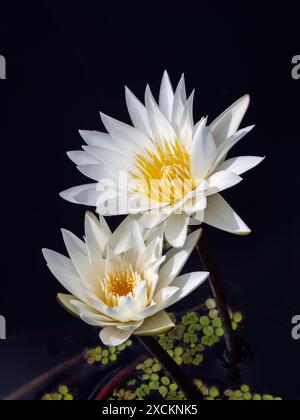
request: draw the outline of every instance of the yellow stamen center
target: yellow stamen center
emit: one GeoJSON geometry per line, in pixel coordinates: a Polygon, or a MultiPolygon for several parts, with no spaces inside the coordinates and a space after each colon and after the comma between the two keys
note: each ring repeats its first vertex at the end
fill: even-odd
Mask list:
{"type": "Polygon", "coordinates": [[[190,156],[190,149],[178,140],[171,143],[166,141],[163,145],[157,144],[155,152],[149,150],[144,154],[138,154],[136,157],[136,170],[131,173],[135,182],[133,191],[142,193],[148,199],[161,203],[175,204],[176,202],[180,201],[185,197],[187,193],[196,189],[198,185],[196,181],[192,179],[190,156]]]}
{"type": "Polygon", "coordinates": [[[118,306],[119,298],[127,295],[135,296],[135,292],[136,288],[143,280],[143,275],[136,271],[135,272],[131,266],[130,268],[121,270],[122,271],[113,272],[103,279],[100,279],[101,286],[102,292],[102,299],[107,305],[111,307],[118,306]]]}

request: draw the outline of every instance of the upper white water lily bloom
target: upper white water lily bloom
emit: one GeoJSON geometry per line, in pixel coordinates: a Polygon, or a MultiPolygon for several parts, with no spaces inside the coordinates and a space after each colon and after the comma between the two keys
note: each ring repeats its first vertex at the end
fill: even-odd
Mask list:
{"type": "Polygon", "coordinates": [[[134,127],[125,124],[101,113],[102,121],[109,134],[92,131],[79,131],[87,144],[82,151],[68,152],[70,159],[76,163],[79,170],[97,183],[79,186],[63,192],[62,197],[74,203],[96,206],[99,213],[105,215],[143,213],[141,220],[145,227],[151,229],[167,219],[166,238],[173,247],[180,247],[184,244],[189,223],[205,223],[229,232],[242,235],[250,233],[250,230],[219,193],[239,183],[242,179],[240,175],[259,164],[264,158],[249,156],[239,157],[226,160],[227,155],[231,148],[251,130],[253,126],[237,131],[249,104],[249,95],[242,97],[213,122],[208,126],[206,117],[194,125],[193,116],[194,91],[187,100],[184,77],[182,77],[174,93],[168,74],[165,72],[162,80],[158,105],[147,85],[145,96],[145,107],[126,87],[126,98],[128,110],[134,127]]]}
{"type": "Polygon", "coordinates": [[[51,271],[57,279],[72,295],[59,294],[58,298],[64,307],[90,325],[103,328],[100,333],[100,338],[105,345],[117,346],[127,340],[132,334],[139,335],[157,335],[166,332],[174,326],[170,318],[164,310],[189,294],[205,281],[208,276],[207,272],[195,272],[177,277],[191,253],[201,234],[201,229],[189,235],[185,244],[181,249],[171,251],[163,257],[163,231],[154,233],[153,238],[147,234],[148,240],[133,217],[129,216],[113,234],[101,215],[100,220],[91,213],[87,213],[85,219],[85,243],[68,231],[63,230],[63,236],[70,258],[44,248],[43,253],[51,271]]]}

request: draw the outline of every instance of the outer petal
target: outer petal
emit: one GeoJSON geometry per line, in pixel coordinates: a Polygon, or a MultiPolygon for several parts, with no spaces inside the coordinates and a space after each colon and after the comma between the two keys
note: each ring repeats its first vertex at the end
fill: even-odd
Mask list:
{"type": "Polygon", "coordinates": [[[159,103],[160,108],[168,120],[171,121],[172,117],[172,113],[174,98],[174,93],[172,85],[168,74],[166,70],[163,75],[161,86],[160,88],[159,103]]]}
{"type": "Polygon", "coordinates": [[[209,188],[207,192],[206,193],[207,196],[220,192],[224,190],[232,187],[236,185],[242,181],[242,178],[234,173],[227,171],[221,171],[213,174],[209,179],[209,188]]]}
{"type": "Polygon", "coordinates": [[[184,245],[181,249],[172,248],[171,250],[167,252],[166,257],[166,263],[175,255],[182,250],[186,250],[186,252],[190,255],[199,240],[202,233],[202,229],[198,229],[198,230],[188,235],[188,236],[184,245]]]}
{"type": "Polygon", "coordinates": [[[111,346],[117,346],[123,343],[128,340],[132,333],[132,331],[122,331],[119,329],[115,327],[107,327],[103,329],[102,329],[99,336],[104,345],[111,346]]]}
{"type": "Polygon", "coordinates": [[[165,235],[167,240],[173,247],[178,248],[182,247],[183,246],[187,236],[188,222],[189,218],[184,214],[172,214],[168,219],[165,235]]]}
{"type": "Polygon", "coordinates": [[[243,157],[238,157],[230,159],[227,160],[221,163],[216,170],[218,171],[222,171],[224,170],[229,171],[238,175],[240,175],[248,171],[256,166],[262,162],[265,158],[263,157],[245,156],[241,156],[243,157]]]}
{"type": "Polygon", "coordinates": [[[162,311],[157,314],[145,320],[141,327],[136,330],[135,329],[134,335],[141,336],[152,336],[165,334],[171,329],[175,326],[174,324],[168,315],[165,311],[162,311]]]}
{"type": "Polygon", "coordinates": [[[200,124],[194,136],[191,148],[191,167],[192,175],[194,179],[203,179],[205,178],[217,156],[217,151],[212,134],[209,128],[204,126],[200,124]]]}
{"type": "Polygon", "coordinates": [[[149,123],[147,112],[145,107],[127,87],[125,89],[126,102],[129,113],[133,124],[137,128],[143,132],[151,138],[153,137],[151,129],[149,123]]]}
{"type": "Polygon", "coordinates": [[[212,173],[219,164],[224,160],[225,160],[228,153],[234,146],[252,130],[255,126],[250,126],[240,130],[235,134],[229,138],[219,147],[218,148],[218,156],[216,160],[210,173],[212,173]]]}
{"type": "Polygon", "coordinates": [[[178,296],[175,296],[174,300],[173,300],[172,304],[174,304],[188,295],[192,292],[198,287],[208,278],[209,274],[208,272],[195,272],[187,274],[181,276],[177,278],[171,283],[171,287],[179,288],[180,292],[178,296]]]}
{"type": "Polygon", "coordinates": [[[64,191],[60,193],[60,196],[64,199],[70,202],[77,204],[81,204],[89,206],[96,206],[96,204],[100,194],[97,190],[97,183],[95,183],[91,184],[81,185],[64,191]]]}
{"type": "Polygon", "coordinates": [[[176,139],[176,135],[171,124],[160,110],[157,104],[154,99],[149,87],[147,86],[145,94],[145,102],[149,120],[152,131],[154,136],[157,141],[161,141],[162,143],[166,140],[172,141],[176,139]]]}
{"type": "Polygon", "coordinates": [[[74,162],[77,165],[94,165],[98,163],[97,159],[96,159],[89,154],[84,151],[69,151],[71,152],[67,152],[67,154],[70,160],[74,162]]]}
{"type": "Polygon", "coordinates": [[[219,146],[230,137],[237,131],[246,112],[248,108],[250,101],[250,95],[245,95],[237,101],[232,105],[213,122],[210,126],[217,146],[219,146]]]}
{"type": "Polygon", "coordinates": [[[219,194],[215,194],[208,198],[208,203],[204,218],[204,222],[215,227],[225,231],[239,235],[247,235],[251,233],[251,231],[241,219],[234,211],[229,205],[219,194]]]}

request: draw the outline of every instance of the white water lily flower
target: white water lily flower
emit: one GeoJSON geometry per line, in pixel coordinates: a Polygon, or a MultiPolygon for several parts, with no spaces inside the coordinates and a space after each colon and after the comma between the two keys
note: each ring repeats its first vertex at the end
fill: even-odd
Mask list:
{"type": "Polygon", "coordinates": [[[168,253],[163,257],[163,233],[145,236],[136,222],[136,218],[129,216],[113,234],[101,215],[100,220],[91,213],[87,213],[85,219],[85,242],[79,239],[69,231],[63,230],[63,237],[70,259],[51,250],[44,249],[43,254],[51,271],[56,278],[71,294],[67,295],[59,294],[58,299],[64,307],[90,325],[101,328],[100,338],[105,345],[117,346],[127,340],[132,334],[139,335],[157,335],[166,332],[174,326],[170,318],[164,310],[185,297],[203,283],[208,276],[207,272],[195,272],[177,277],[191,253],[201,234],[201,229],[189,235],[186,242],[182,248],[168,253]]]}
{"type": "Polygon", "coordinates": [[[225,231],[240,235],[249,234],[250,230],[224,199],[220,196],[220,192],[237,184],[242,180],[240,175],[259,164],[264,158],[248,156],[226,159],[230,149],[254,127],[238,130],[249,104],[249,95],[242,97],[213,122],[208,126],[206,117],[194,125],[193,114],[194,91],[188,99],[183,76],[174,92],[168,75],[165,71],[162,81],[158,105],[147,85],[145,96],[145,107],[126,87],[126,100],[129,113],[134,127],[125,124],[101,113],[102,121],[109,134],[92,131],[79,131],[87,144],[82,151],[68,152],[69,158],[76,163],[79,170],[97,183],[79,186],[63,192],[62,197],[74,203],[96,206],[99,213],[105,215],[142,213],[141,221],[145,227],[151,229],[167,219],[166,238],[172,246],[179,247],[183,245],[187,235],[188,223],[199,224],[203,222],[225,231]],[[107,180],[111,181],[108,188],[104,189],[107,180]],[[124,177],[128,177],[128,183],[123,183],[124,177]],[[126,205],[118,205],[125,200],[126,205]]]}

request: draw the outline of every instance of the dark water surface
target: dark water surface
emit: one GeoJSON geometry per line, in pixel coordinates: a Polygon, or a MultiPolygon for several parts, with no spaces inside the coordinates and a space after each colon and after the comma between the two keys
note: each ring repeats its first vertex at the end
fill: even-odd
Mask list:
{"type": "MultiPolygon", "coordinates": [[[[230,306],[242,311],[245,317],[242,338],[251,348],[253,358],[242,373],[242,382],[248,383],[254,391],[282,396],[287,399],[300,399],[300,343],[291,339],[291,318],[300,312],[300,288],[298,278],[300,256],[299,181],[299,120],[300,82],[291,78],[291,58],[300,52],[298,26],[294,21],[298,13],[292,3],[270,8],[244,1],[238,6],[216,1],[208,3],[191,2],[185,8],[141,2],[137,5],[113,1],[105,6],[100,2],[56,2],[45,0],[38,2],[1,5],[0,26],[0,53],[7,59],[7,80],[0,83],[1,107],[1,180],[2,240],[0,314],[6,315],[8,340],[0,342],[0,398],[14,389],[80,350],[83,343],[78,339],[66,340],[61,348],[61,332],[48,337],[30,338],[28,334],[82,329],[89,335],[89,329],[62,311],[54,298],[61,288],[46,268],[40,251],[43,246],[64,252],[59,228],[64,226],[80,236],[83,232],[83,217],[85,209],[65,202],[57,196],[59,191],[86,182],[65,155],[65,151],[77,149],[82,144],[76,129],[102,129],[97,110],[128,122],[123,89],[125,82],[141,99],[146,82],[150,83],[157,95],[162,71],[167,68],[174,83],[185,71],[188,89],[196,88],[195,113],[197,118],[208,113],[213,118],[244,93],[250,93],[253,101],[243,125],[256,124],[255,130],[234,149],[234,155],[266,155],[267,159],[257,168],[245,176],[245,181],[224,195],[253,231],[252,236],[239,238],[208,228],[207,232],[226,287],[230,306]]],[[[206,365],[204,375],[214,383],[226,381],[226,373],[213,356],[206,365]]],[[[192,307],[208,296],[209,290],[205,287],[180,304],[179,309],[192,307]]],[[[195,255],[186,267],[186,271],[200,269],[195,255]]],[[[119,220],[112,218],[110,224],[115,227],[119,220]]]]}

